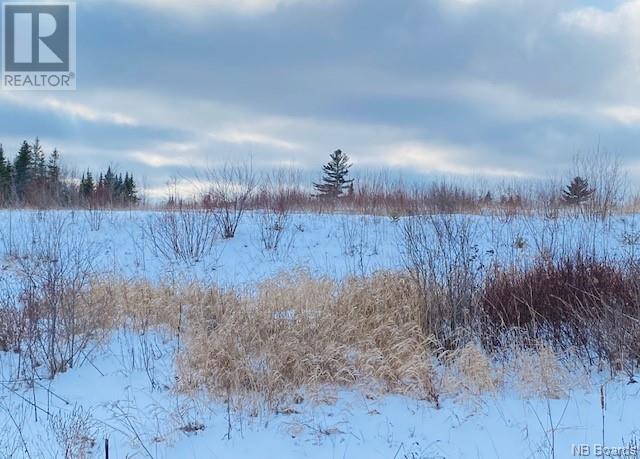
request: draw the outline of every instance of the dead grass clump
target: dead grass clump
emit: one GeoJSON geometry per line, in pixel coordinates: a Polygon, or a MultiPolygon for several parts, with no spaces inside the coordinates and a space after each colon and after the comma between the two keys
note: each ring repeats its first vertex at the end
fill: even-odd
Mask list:
{"type": "Polygon", "coordinates": [[[212,395],[259,393],[268,401],[275,404],[301,388],[315,388],[325,385],[360,385],[371,389],[410,394],[435,401],[437,397],[433,384],[425,337],[419,328],[416,292],[408,280],[396,275],[380,274],[368,279],[348,279],[340,285],[330,280],[313,278],[306,273],[297,273],[265,282],[255,292],[244,294],[232,291],[209,291],[207,301],[200,301],[189,313],[184,352],[179,356],[179,375],[184,391],[205,389],[212,395]]]}
{"type": "Polygon", "coordinates": [[[473,398],[495,393],[502,387],[505,369],[493,363],[490,355],[477,344],[470,343],[463,347],[452,351],[448,351],[441,357],[445,366],[442,384],[442,390],[449,394],[463,398],[473,398]]]}
{"type": "Polygon", "coordinates": [[[108,279],[110,280],[93,281],[85,299],[87,304],[99,305],[100,314],[106,316],[104,326],[109,329],[115,329],[122,326],[126,326],[142,333],[162,327],[172,330],[178,330],[180,323],[180,316],[181,306],[187,302],[194,287],[188,287],[180,291],[165,285],[159,286],[154,285],[145,280],[129,280],[108,279]]]}
{"type": "Polygon", "coordinates": [[[576,377],[572,378],[571,373],[561,362],[555,352],[546,344],[539,342],[536,347],[521,348],[515,349],[512,365],[515,389],[525,398],[544,398],[559,399],[567,397],[568,391],[577,386],[576,377]]]}
{"type": "Polygon", "coordinates": [[[21,314],[18,308],[14,305],[6,304],[2,304],[0,307],[0,351],[4,352],[13,351],[18,351],[20,348],[20,342],[23,331],[23,323],[21,319],[21,314]]]}

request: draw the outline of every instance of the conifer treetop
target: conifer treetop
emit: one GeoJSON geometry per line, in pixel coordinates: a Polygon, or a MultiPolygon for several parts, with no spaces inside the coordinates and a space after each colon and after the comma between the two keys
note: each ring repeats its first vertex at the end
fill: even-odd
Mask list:
{"type": "Polygon", "coordinates": [[[330,154],[330,161],[322,167],[323,171],[323,175],[321,183],[314,183],[314,187],[318,193],[317,197],[333,198],[337,198],[343,195],[345,191],[352,189],[353,179],[348,179],[347,177],[352,166],[349,157],[339,149],[330,154]]]}

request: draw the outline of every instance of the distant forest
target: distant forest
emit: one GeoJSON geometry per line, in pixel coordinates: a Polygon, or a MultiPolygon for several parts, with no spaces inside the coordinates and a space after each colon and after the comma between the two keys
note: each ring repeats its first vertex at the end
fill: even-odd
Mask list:
{"type": "Polygon", "coordinates": [[[60,167],[60,152],[56,149],[46,156],[38,138],[31,144],[24,140],[13,161],[6,154],[2,144],[0,144],[0,206],[34,206],[39,207],[64,206],[107,206],[122,207],[137,204],[139,200],[135,181],[132,173],[118,173],[110,167],[96,175],[89,170],[85,171],[80,179],[71,177],[60,167]]]}

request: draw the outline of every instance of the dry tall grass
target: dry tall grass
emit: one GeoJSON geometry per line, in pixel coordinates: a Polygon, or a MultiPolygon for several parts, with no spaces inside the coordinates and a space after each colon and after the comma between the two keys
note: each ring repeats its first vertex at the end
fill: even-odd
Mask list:
{"type": "Polygon", "coordinates": [[[441,359],[445,366],[440,386],[444,393],[463,399],[479,397],[485,394],[494,394],[504,385],[504,370],[492,361],[491,355],[479,345],[470,343],[458,349],[445,352],[441,355],[441,359]]]}
{"type": "Polygon", "coordinates": [[[189,311],[184,351],[179,358],[179,373],[182,389],[187,390],[207,389],[211,395],[259,393],[275,403],[303,388],[314,388],[323,385],[355,385],[374,390],[408,394],[436,402],[437,398],[427,344],[428,338],[421,331],[418,295],[412,283],[401,276],[380,274],[369,279],[350,279],[338,284],[327,279],[314,279],[304,272],[263,283],[255,293],[242,295],[235,292],[209,292],[208,301],[189,311]]]}
{"type": "Polygon", "coordinates": [[[303,271],[267,280],[252,291],[227,290],[195,284],[178,288],[146,282],[111,279],[92,282],[82,297],[93,320],[85,332],[104,337],[111,331],[126,328],[144,335],[152,331],[179,339],[181,343],[177,361],[178,390],[192,394],[206,392],[212,397],[258,397],[272,407],[302,391],[327,387],[359,387],[368,392],[405,394],[438,403],[438,390],[432,361],[432,343],[421,327],[421,297],[414,283],[407,277],[394,273],[381,273],[369,278],[354,278],[339,282],[323,278],[315,278],[303,271]]]}
{"type": "Polygon", "coordinates": [[[518,347],[515,351],[516,358],[512,361],[512,372],[516,388],[524,398],[546,398],[557,399],[564,398],[571,389],[578,386],[580,378],[575,375],[571,375],[567,367],[563,365],[554,350],[543,342],[538,342],[536,346],[523,349],[518,347]]]}

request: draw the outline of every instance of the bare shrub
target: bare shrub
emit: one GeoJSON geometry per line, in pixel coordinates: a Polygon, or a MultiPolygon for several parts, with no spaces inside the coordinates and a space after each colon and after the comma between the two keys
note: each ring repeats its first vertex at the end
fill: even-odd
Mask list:
{"type": "Polygon", "coordinates": [[[144,230],[156,252],[168,260],[188,262],[196,261],[210,254],[215,244],[219,230],[217,217],[211,209],[201,209],[194,206],[180,206],[179,208],[151,215],[147,220],[144,230]]]}
{"type": "Polygon", "coordinates": [[[422,325],[426,333],[433,334],[439,339],[447,343],[454,339],[458,328],[471,326],[474,322],[476,297],[479,287],[479,278],[481,266],[475,241],[477,228],[471,220],[462,216],[435,215],[426,217],[418,217],[407,219],[403,226],[404,240],[403,254],[406,267],[423,294],[423,310],[422,325]]]}
{"type": "Polygon", "coordinates": [[[277,251],[283,239],[289,223],[289,213],[285,210],[279,211],[270,209],[263,212],[259,213],[260,239],[263,249],[267,251],[277,251]]]}
{"type": "Polygon", "coordinates": [[[84,409],[80,406],[76,405],[70,413],[59,413],[49,418],[49,424],[54,434],[61,453],[58,457],[63,457],[66,459],[81,459],[93,457],[93,451],[96,445],[97,431],[96,423],[90,411],[84,409]]]}
{"type": "Polygon", "coordinates": [[[100,230],[104,216],[104,210],[98,207],[95,203],[92,202],[88,204],[84,213],[84,217],[89,225],[90,230],[95,232],[100,230]]]}
{"type": "MultiPolygon", "coordinates": [[[[260,236],[262,248],[267,251],[277,251],[283,241],[289,226],[291,208],[298,207],[307,199],[306,195],[299,182],[299,174],[292,170],[279,170],[271,174],[267,174],[261,182],[260,188],[257,199],[251,205],[263,209],[259,214],[260,236]]],[[[293,243],[292,239],[289,244],[293,243]]]]}
{"type": "Polygon", "coordinates": [[[438,183],[433,183],[426,192],[424,201],[426,205],[424,210],[436,213],[449,213],[473,211],[477,211],[479,208],[477,197],[471,192],[442,180],[438,183]]]}
{"type": "Polygon", "coordinates": [[[73,366],[75,358],[95,335],[99,327],[96,322],[99,318],[83,300],[83,295],[93,273],[93,262],[96,248],[86,240],[86,236],[64,217],[58,214],[49,214],[40,222],[31,222],[29,233],[18,248],[15,260],[17,274],[20,280],[21,317],[24,334],[22,349],[26,351],[35,367],[42,360],[46,361],[50,376],[73,366]]]}
{"type": "Polygon", "coordinates": [[[612,372],[625,371],[632,380],[640,359],[640,311],[638,274],[636,265],[585,257],[579,252],[556,261],[539,259],[532,267],[520,269],[497,270],[488,277],[481,303],[482,315],[487,318],[493,333],[483,335],[486,344],[498,351],[503,345],[500,336],[514,329],[521,333],[524,346],[537,346],[541,341],[557,350],[565,352],[569,349],[574,349],[575,353],[587,358],[590,366],[596,360],[601,364],[608,364],[612,372]]]}
{"type": "Polygon", "coordinates": [[[257,188],[257,192],[251,196],[250,205],[251,209],[269,209],[275,212],[282,213],[289,213],[293,210],[300,209],[304,209],[309,210],[315,207],[311,204],[316,201],[302,184],[303,182],[302,171],[291,168],[283,168],[263,173],[261,177],[257,188]]]}
{"type": "Polygon", "coordinates": [[[251,166],[247,165],[237,165],[225,164],[221,168],[209,170],[206,175],[206,181],[208,188],[204,193],[203,202],[205,208],[213,210],[223,238],[230,239],[234,237],[238,226],[244,213],[247,209],[257,184],[256,177],[251,166]]]}
{"type": "Polygon", "coordinates": [[[342,248],[342,253],[349,273],[353,275],[365,276],[370,272],[370,258],[378,254],[379,246],[379,235],[376,226],[376,221],[365,216],[359,217],[347,217],[342,219],[340,241],[342,248]]]}
{"type": "Polygon", "coordinates": [[[625,258],[634,268],[638,267],[640,242],[640,229],[638,226],[638,222],[634,216],[630,218],[625,218],[621,220],[623,224],[623,230],[619,236],[619,240],[623,247],[625,254],[625,258]]]}
{"type": "Polygon", "coordinates": [[[623,272],[613,265],[587,257],[578,252],[573,257],[554,262],[550,260],[539,260],[532,268],[523,270],[513,269],[506,271],[497,270],[488,278],[482,301],[484,312],[492,323],[501,327],[516,327],[526,329],[532,337],[550,339],[557,343],[574,343],[588,349],[592,338],[587,332],[592,327],[584,328],[585,325],[599,323],[604,317],[605,305],[617,305],[626,309],[630,308],[634,301],[634,289],[623,272]]]}

